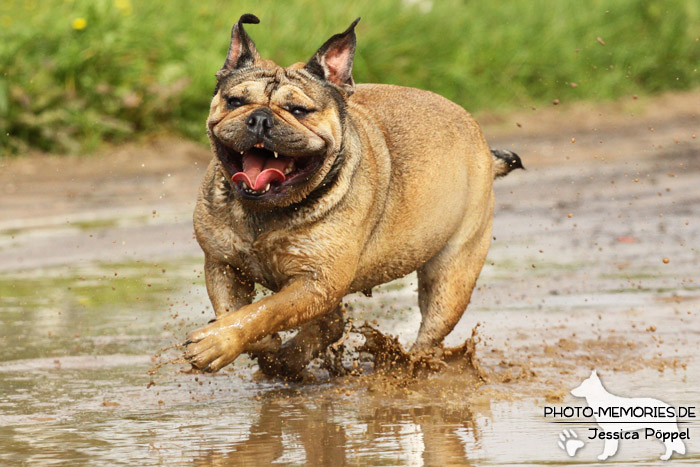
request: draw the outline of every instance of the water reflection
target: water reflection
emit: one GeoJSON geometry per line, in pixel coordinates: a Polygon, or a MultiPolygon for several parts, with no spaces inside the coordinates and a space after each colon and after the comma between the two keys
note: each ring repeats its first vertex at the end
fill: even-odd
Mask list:
{"type": "Polygon", "coordinates": [[[385,465],[464,465],[469,463],[466,454],[468,445],[478,444],[478,433],[472,412],[466,407],[447,407],[441,404],[417,405],[415,401],[359,395],[345,399],[320,394],[315,398],[290,390],[266,392],[262,397],[255,421],[250,428],[248,436],[226,446],[210,450],[193,461],[194,465],[265,465],[275,462],[335,466],[364,464],[385,465]]]}

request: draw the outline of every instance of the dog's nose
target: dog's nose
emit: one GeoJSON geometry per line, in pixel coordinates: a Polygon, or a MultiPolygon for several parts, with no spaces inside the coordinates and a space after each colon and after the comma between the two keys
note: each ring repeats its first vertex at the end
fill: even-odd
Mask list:
{"type": "Polygon", "coordinates": [[[258,137],[262,137],[274,124],[274,119],[271,113],[265,109],[257,109],[249,116],[246,122],[249,131],[258,137]]]}

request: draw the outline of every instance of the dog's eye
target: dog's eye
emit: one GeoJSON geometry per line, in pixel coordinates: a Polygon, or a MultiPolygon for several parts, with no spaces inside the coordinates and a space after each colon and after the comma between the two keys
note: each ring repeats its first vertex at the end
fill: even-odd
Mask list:
{"type": "Polygon", "coordinates": [[[232,110],[237,108],[243,105],[244,104],[242,100],[240,98],[232,96],[230,96],[225,98],[226,100],[227,105],[228,109],[232,110]]]}
{"type": "Polygon", "coordinates": [[[296,117],[303,117],[307,115],[313,111],[313,110],[309,109],[299,106],[292,106],[288,108],[289,112],[296,117]]]}

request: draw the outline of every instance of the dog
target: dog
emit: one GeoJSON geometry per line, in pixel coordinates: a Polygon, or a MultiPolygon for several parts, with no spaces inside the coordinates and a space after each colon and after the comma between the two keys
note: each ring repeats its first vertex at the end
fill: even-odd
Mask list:
{"type": "Polygon", "coordinates": [[[282,376],[297,375],[307,364],[343,335],[344,323],[341,302],[346,294],[361,291],[369,294],[372,288],[417,270],[422,324],[412,352],[436,352],[465,310],[489,249],[494,201],[493,179],[523,165],[517,155],[507,151],[491,152],[477,123],[463,108],[432,92],[390,85],[355,84],[352,74],[358,18],[348,29],[325,42],[309,61],[284,68],[262,59],[243,25],[260,23],[256,16],[246,13],[233,27],[225,64],[219,72],[207,122],[207,132],[214,156],[203,179],[194,214],[195,237],[203,250],[206,286],[216,317],[209,324],[188,334],[183,357],[197,369],[216,372],[245,352],[257,359],[264,374],[282,376]],[[256,283],[274,292],[253,303],[256,283]],[[300,328],[292,339],[283,344],[278,332],[300,328]]]}
{"type": "Polygon", "coordinates": [[[665,415],[671,406],[659,400],[650,398],[627,398],[614,395],[608,392],[603,385],[594,369],[590,376],[570,392],[576,397],[585,398],[588,405],[593,411],[596,421],[600,427],[600,433],[596,436],[605,440],[603,452],[598,456],[598,460],[605,460],[617,452],[619,439],[637,439],[639,435],[632,436],[624,432],[635,432],[639,430],[645,430],[645,438],[654,437],[656,433],[665,433],[669,435],[662,438],[666,449],[660,460],[667,460],[671,457],[674,451],[680,454],[685,454],[686,450],[676,422],[676,416],[662,418],[658,417],[646,416],[615,416],[611,409],[625,409],[630,410],[661,409],[665,415]]]}

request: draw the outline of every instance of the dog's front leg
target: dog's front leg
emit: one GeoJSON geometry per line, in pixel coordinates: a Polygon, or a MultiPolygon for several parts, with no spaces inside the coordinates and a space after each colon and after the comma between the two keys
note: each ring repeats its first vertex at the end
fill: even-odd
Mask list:
{"type": "Polygon", "coordinates": [[[603,452],[598,457],[599,460],[605,460],[610,457],[616,454],[618,447],[619,441],[616,439],[605,439],[603,452]]]}
{"type": "Polygon", "coordinates": [[[234,311],[252,302],[254,294],[254,282],[246,279],[240,271],[236,270],[229,265],[218,261],[207,254],[205,258],[204,268],[206,288],[215,313],[217,317],[229,312],[234,311]]]}
{"type": "Polygon", "coordinates": [[[327,276],[322,280],[300,277],[293,280],[279,292],[234,311],[219,315],[215,321],[189,334],[186,343],[185,358],[195,367],[209,371],[217,371],[234,360],[254,343],[264,337],[280,331],[297,327],[325,313],[332,311],[338,304],[346,292],[350,281],[339,281],[337,274],[334,279],[327,276]]]}
{"type": "MultiPolygon", "coordinates": [[[[254,297],[254,282],[246,278],[242,272],[228,264],[219,261],[206,254],[204,266],[206,288],[215,313],[216,317],[235,311],[251,303],[254,297]]],[[[274,353],[278,351],[281,345],[281,339],[275,333],[262,338],[246,347],[245,352],[263,352],[274,353]]]]}

